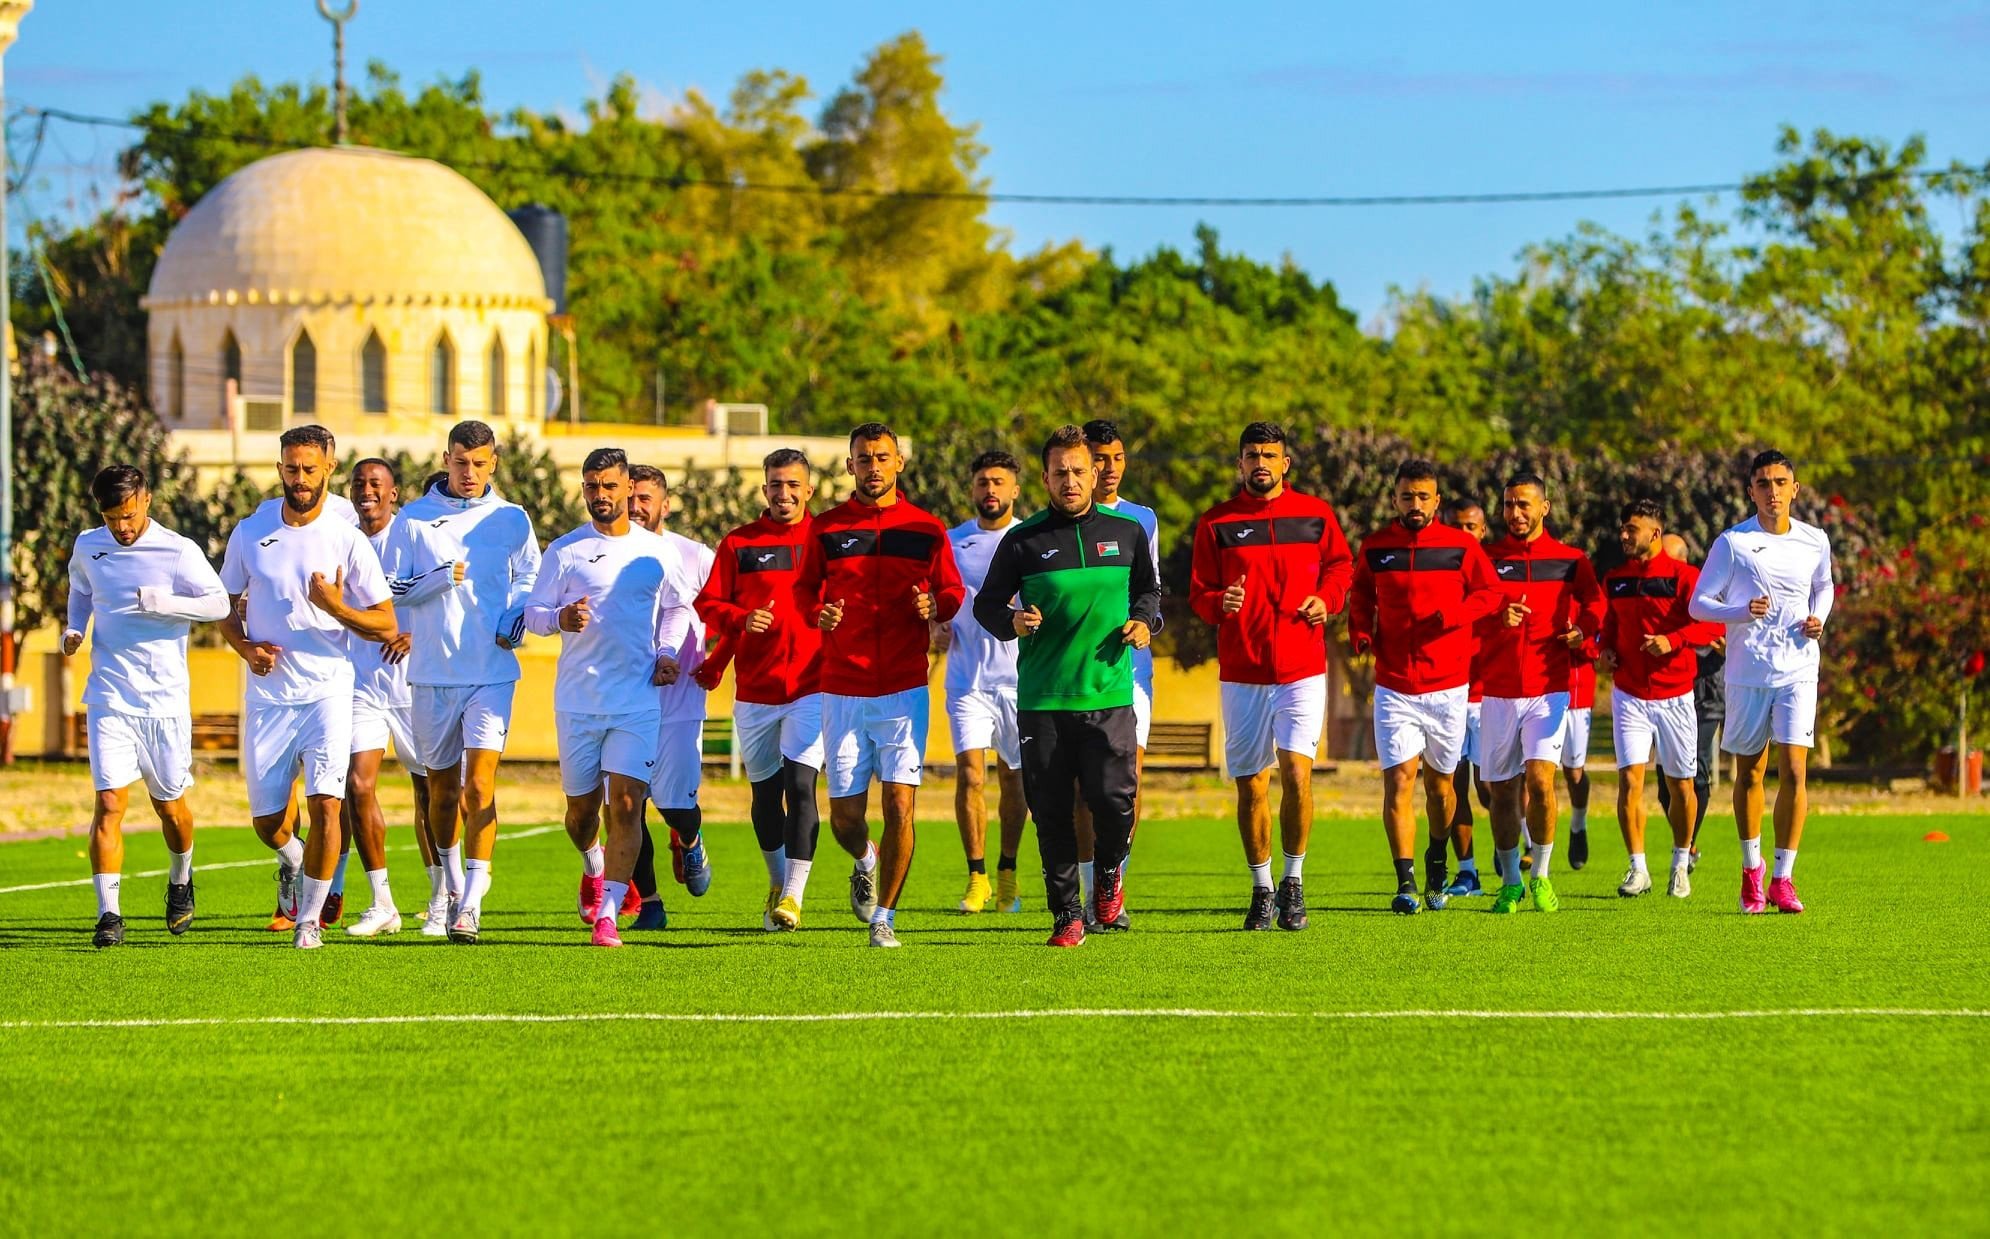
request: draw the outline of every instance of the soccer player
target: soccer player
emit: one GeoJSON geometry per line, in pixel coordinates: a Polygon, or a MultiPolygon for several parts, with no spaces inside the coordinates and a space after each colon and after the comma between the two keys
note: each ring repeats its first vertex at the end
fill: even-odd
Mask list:
{"type": "Polygon", "coordinates": [[[1245,930],[1285,929],[1302,931],[1308,924],[1303,891],[1303,864],[1311,826],[1311,769],[1324,726],[1326,706],[1325,622],[1344,608],[1353,571],[1350,552],[1332,507],[1326,501],[1287,488],[1291,464],[1283,428],[1271,422],[1253,422],[1239,435],[1239,493],[1201,516],[1194,535],[1190,602],[1197,615],[1217,628],[1221,705],[1226,732],[1225,770],[1237,787],[1238,824],[1253,887],[1245,930]],[[1269,770],[1276,764],[1281,784],[1280,824],[1285,870],[1274,894],[1270,874],[1269,770]]]}
{"type": "Polygon", "coordinates": [[[1597,680],[1593,649],[1587,646],[1570,653],[1569,707],[1565,713],[1561,765],[1571,809],[1571,820],[1568,859],[1571,871],[1585,868],[1588,857],[1587,819],[1590,789],[1586,766],[1593,727],[1593,710],[1597,680]]]}
{"type": "Polygon", "coordinates": [[[1623,507],[1619,538],[1626,562],[1606,573],[1602,582],[1608,608],[1598,643],[1604,667],[1613,670],[1612,727],[1619,777],[1617,811],[1630,866],[1617,893],[1634,898],[1652,889],[1645,856],[1646,815],[1643,800],[1645,769],[1655,748],[1670,798],[1666,806],[1673,839],[1667,894],[1681,899],[1690,896],[1690,843],[1696,804],[1693,682],[1697,663],[1691,650],[1719,635],[1718,626],[1693,620],[1689,608],[1699,572],[1665,552],[1662,545],[1663,513],[1656,501],[1641,498],[1623,507]]]}
{"type": "Polygon", "coordinates": [[[1025,784],[1037,832],[1053,929],[1049,946],[1081,946],[1086,936],[1073,821],[1074,786],[1092,807],[1096,833],[1096,918],[1102,926],[1116,925],[1124,895],[1123,869],[1131,836],[1138,782],[1131,651],[1147,645],[1159,623],[1159,583],[1144,530],[1135,520],[1095,506],[1092,453],[1080,428],[1066,425],[1047,438],[1041,457],[1050,506],[1008,530],[997,548],[973,607],[973,617],[987,632],[1004,641],[1020,639],[1017,692],[1025,784]]]}
{"type": "Polygon", "coordinates": [[[566,829],[578,847],[598,832],[605,776],[608,824],[603,887],[591,907],[584,896],[579,915],[591,925],[593,946],[621,947],[616,917],[627,893],[638,852],[643,797],[657,753],[658,701],[652,686],[673,682],[681,671],[673,652],[684,642],[692,596],[670,572],[675,553],[660,537],[629,520],[629,464],[621,449],[598,448],[583,461],[582,486],[590,521],[554,541],[548,548],[523,612],[526,630],[542,636],[562,633],[555,688],[555,707],[566,829]]]}
{"type": "MultiPolygon", "coordinates": [[[[1148,539],[1150,556],[1159,574],[1158,516],[1151,508],[1123,498],[1120,491],[1127,470],[1127,454],[1115,422],[1097,418],[1084,424],[1083,428],[1097,474],[1094,502],[1102,509],[1131,517],[1140,523],[1148,539]]],[[[1134,709],[1136,724],[1136,768],[1144,777],[1144,757],[1151,730],[1153,710],[1154,656],[1150,645],[1134,648],[1134,709]]],[[[1081,797],[1076,802],[1076,823],[1081,875],[1088,917],[1093,914],[1093,829],[1087,805],[1081,797]]],[[[1136,785],[1134,830],[1137,834],[1141,805],[1140,791],[1136,785]]],[[[1123,910],[1120,923],[1112,928],[1125,929],[1129,924],[1123,910]]],[[[1095,917],[1089,927],[1097,928],[1095,917]]]]}
{"type": "Polygon", "coordinates": [[[160,823],[169,858],[165,926],[175,937],[188,931],[196,914],[192,869],[193,819],[184,794],[192,785],[190,682],[186,652],[191,623],[224,619],[229,604],[225,589],[201,550],[190,540],[150,520],[151,493],[143,472],[129,465],[111,465],[97,472],[90,490],[104,524],[78,535],[68,567],[69,592],[62,653],[74,656],[94,622],[91,670],[82,699],[87,709],[88,750],[94,789],[89,851],[99,913],[92,939],[98,949],[120,945],[126,936],[120,898],[123,845],[122,824],[132,783],[142,779],[160,823]]]}
{"type": "MultiPolygon", "coordinates": [[[[380,770],[389,740],[413,784],[415,831],[431,879],[430,897],[422,927],[424,936],[439,937],[447,933],[444,871],[435,862],[427,825],[427,781],[413,746],[412,701],[406,675],[409,634],[397,631],[384,644],[351,643],[355,680],[350,760],[343,811],[342,853],[357,846],[371,889],[371,905],[346,932],[358,938],[398,933],[402,923],[391,893],[386,855],[386,822],[376,793],[380,770]]],[[[400,498],[393,466],[377,457],[355,463],[348,483],[360,530],[382,563],[400,498]]]]}
{"type": "Polygon", "coordinates": [[[1439,493],[1436,466],[1426,460],[1408,460],[1397,468],[1391,497],[1397,519],[1364,539],[1356,561],[1349,607],[1349,636],[1354,653],[1373,653],[1375,659],[1374,736],[1384,782],[1383,819],[1398,886],[1390,907],[1399,915],[1419,912],[1415,871],[1415,790],[1421,773],[1429,825],[1424,902],[1434,911],[1446,907],[1449,896],[1445,880],[1447,840],[1455,810],[1454,777],[1466,746],[1469,687],[1477,645],[1474,626],[1496,608],[1499,598],[1493,572],[1478,535],[1438,521],[1439,493]]]}
{"type": "MultiPolygon", "coordinates": [[[[1696,772],[1693,782],[1696,798],[1688,860],[1689,875],[1696,868],[1699,857],[1697,837],[1709,807],[1715,774],[1720,757],[1717,739],[1726,704],[1724,678],[1725,629],[1720,629],[1711,641],[1695,651],[1696,661],[1693,695],[1697,723],[1696,742],[1696,772]]],[[[1683,563],[1688,561],[1690,552],[1684,538],[1669,532],[1661,535],[1664,553],[1683,563]]],[[[1670,813],[1670,785],[1662,778],[1657,782],[1661,807],[1670,813]]]]}
{"type": "MultiPolygon", "coordinates": [[[[669,650],[681,673],[659,686],[658,750],[648,795],[668,825],[674,879],[695,898],[706,894],[713,875],[702,836],[702,813],[697,800],[702,778],[702,732],[706,714],[706,689],[697,676],[705,656],[705,626],[692,605],[712,571],[715,556],[711,548],[663,527],[671,507],[665,475],[654,466],[639,464],[631,466],[631,518],[663,539],[673,553],[668,565],[684,607],[693,607],[689,615],[669,617],[674,633],[682,623],[681,644],[669,650]]],[[[653,843],[645,823],[641,832],[649,862],[639,876],[649,883],[635,928],[664,928],[664,906],[655,885],[653,843]]]]}
{"type": "Polygon", "coordinates": [[[491,481],[498,462],[495,434],[483,421],[463,421],[450,429],[444,461],[448,477],[402,510],[388,540],[387,570],[412,643],[407,661],[419,762],[428,773],[430,827],[447,885],[450,942],[472,945],[479,940],[482,901],[489,888],[497,825],[495,779],[508,728],[519,667],[515,648],[524,635],[523,606],[539,571],[540,547],[528,513],[500,496],[491,481]]]}
{"type": "Polygon", "coordinates": [[[763,515],[722,538],[712,571],[695,603],[702,620],[718,637],[719,647],[699,671],[707,689],[715,687],[728,649],[734,669],[734,724],[743,769],[751,786],[751,821],[767,867],[769,886],[762,926],[771,933],[798,928],[820,828],[815,786],[824,762],[820,685],[822,636],[795,590],[811,532],[812,475],[806,455],[794,449],[778,449],[763,460],[763,515]]]}
{"type": "Polygon", "coordinates": [[[993,636],[973,618],[972,604],[1004,533],[1016,523],[1013,511],[1019,492],[1020,465],[1010,453],[998,450],[982,452],[970,465],[970,493],[977,515],[947,532],[965,589],[965,602],[949,624],[934,624],[935,644],[946,653],[946,707],[956,760],[955,814],[966,857],[969,881],[958,906],[963,913],[979,913],[991,897],[985,859],[987,750],[994,749],[998,760],[999,807],[998,910],[1015,911],[1018,903],[1016,859],[1026,817],[1017,716],[1016,648],[1009,637],[993,636]]]}
{"type": "Polygon", "coordinates": [[[396,633],[396,615],[378,557],[357,527],[327,514],[325,501],[336,460],[332,435],[319,425],[287,429],[279,438],[283,505],[262,507],[235,527],[229,538],[220,579],[230,595],[230,612],[222,621],[222,634],[252,671],[242,722],[244,761],[252,823],[260,839],[279,854],[279,912],[294,922],[293,946],[305,950],[322,946],[322,912],[340,852],[340,818],[351,751],[354,684],[349,638],[381,643],[396,633]],[[310,830],[306,843],[296,839],[291,788],[302,766],[310,830]]]}
{"type": "Polygon", "coordinates": [[[927,620],[951,621],[965,597],[944,524],[900,495],[896,484],[904,459],[895,433],[882,423],[870,422],[853,429],[846,464],[856,483],[852,498],[814,518],[797,590],[824,636],[821,681],[832,834],[858,860],[850,881],[852,908],[870,927],[870,946],[896,948],[895,912],[915,846],[913,816],[929,722],[927,620]],[[872,847],[866,818],[872,774],[880,779],[884,827],[881,847],[872,847]]]}
{"type": "Polygon", "coordinates": [[[1807,757],[1814,740],[1820,638],[1832,607],[1835,589],[1829,539],[1821,529],[1790,517],[1798,486],[1793,461],[1778,450],[1755,455],[1749,467],[1749,492],[1757,514],[1720,535],[1709,551],[1691,607],[1693,618],[1726,624],[1726,707],[1722,748],[1738,756],[1733,803],[1744,854],[1740,910],[1757,915],[1771,906],[1790,914],[1804,910],[1793,883],[1793,871],[1807,810],[1807,757]],[[1772,742],[1780,774],[1775,809],[1775,872],[1765,891],[1760,836],[1765,774],[1772,742]]]}
{"type": "Polygon", "coordinates": [[[1556,822],[1555,777],[1565,744],[1572,657],[1599,632],[1604,614],[1602,593],[1587,555],[1547,534],[1545,521],[1551,509],[1544,479],[1525,471],[1508,479],[1502,506],[1507,535],[1487,548],[1503,598],[1486,647],[1486,692],[1481,723],[1486,778],[1493,790],[1493,823],[1502,883],[1492,911],[1514,914],[1530,893],[1539,912],[1554,912],[1560,905],[1549,876],[1556,822]],[[1523,882],[1520,863],[1523,805],[1532,851],[1532,876],[1523,882]]]}
{"type": "MultiPolygon", "coordinates": [[[[1452,845],[1459,862],[1457,875],[1443,893],[1446,899],[1484,894],[1475,854],[1473,797],[1475,793],[1481,806],[1490,809],[1490,793],[1479,773],[1481,766],[1480,734],[1483,693],[1483,661],[1479,655],[1479,629],[1491,620],[1485,616],[1474,626],[1473,647],[1467,703],[1465,746],[1453,777],[1453,809],[1450,832],[1452,845]]],[[[1489,529],[1483,505],[1466,495],[1445,502],[1438,518],[1445,524],[1467,534],[1483,546],[1489,529]]]]}

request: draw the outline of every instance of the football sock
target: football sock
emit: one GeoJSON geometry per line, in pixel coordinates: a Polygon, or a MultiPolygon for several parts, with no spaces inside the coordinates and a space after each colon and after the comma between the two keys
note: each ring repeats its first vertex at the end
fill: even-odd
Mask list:
{"type": "Polygon", "coordinates": [[[108,913],[121,914],[120,897],[121,875],[117,873],[100,873],[93,875],[93,883],[96,892],[99,916],[108,913]]]}
{"type": "MultiPolygon", "coordinates": [[[[1080,872],[1081,890],[1081,899],[1086,906],[1090,906],[1095,890],[1095,861],[1081,861],[1078,866],[1080,872]]],[[[1258,884],[1266,886],[1270,885],[1268,877],[1258,884]]]]}
{"type": "Polygon", "coordinates": [[[1268,860],[1266,862],[1249,865],[1254,889],[1270,889],[1273,885],[1270,874],[1270,864],[1268,860]]]}
{"type": "Polygon", "coordinates": [[[1533,862],[1533,876],[1537,879],[1545,879],[1549,877],[1549,868],[1554,844],[1536,844],[1532,850],[1533,862]]]}
{"type": "Polygon", "coordinates": [[[641,823],[641,842],[637,858],[632,872],[631,885],[645,898],[658,892],[655,870],[655,844],[653,836],[646,821],[641,823]]]}
{"type": "Polygon", "coordinates": [[[1522,873],[1519,862],[1520,849],[1516,847],[1496,849],[1496,863],[1502,884],[1507,885],[1522,885],[1522,873]]]}
{"type": "Polygon", "coordinates": [[[785,876],[782,888],[783,897],[793,899],[798,906],[803,902],[805,888],[812,865],[812,860],[790,860],[786,862],[785,876]]]}
{"type": "Polygon", "coordinates": [[[321,921],[323,907],[330,892],[331,879],[319,879],[307,875],[303,878],[296,919],[298,923],[321,921]]]}
{"type": "Polygon", "coordinates": [[[1394,859],[1394,866],[1398,890],[1415,890],[1415,861],[1410,858],[1394,859]]]}
{"type": "Polygon", "coordinates": [[[969,874],[986,874],[986,863],[985,858],[971,858],[966,861],[969,874]]]}
{"type": "Polygon", "coordinates": [[[1017,859],[1015,856],[1006,855],[998,857],[997,867],[998,871],[1009,870],[1014,871],[1017,867],[1017,859]]]}
{"type": "Polygon", "coordinates": [[[878,852],[874,842],[867,842],[866,849],[862,857],[857,860],[856,867],[861,871],[867,873],[875,872],[878,862],[878,852]]]}
{"type": "Polygon", "coordinates": [[[1286,852],[1284,856],[1284,868],[1283,877],[1288,880],[1303,881],[1303,868],[1306,854],[1302,853],[1296,855],[1286,852]]]}
{"type": "Polygon", "coordinates": [[[1762,867],[1761,845],[1760,837],[1750,839],[1744,839],[1741,844],[1743,857],[1744,869],[1757,869],[1762,867]]]}
{"type": "Polygon", "coordinates": [[[1686,866],[1690,863],[1690,848],[1674,847],[1671,851],[1671,864],[1674,869],[1686,866]]]}
{"type": "MultiPolygon", "coordinates": [[[[459,910],[480,910],[481,901],[491,885],[490,864],[489,860],[469,859],[464,862],[464,887],[459,910]]],[[[615,908],[620,906],[618,895],[616,903],[607,906],[615,908]]]]}
{"type": "Polygon", "coordinates": [[[779,885],[784,881],[790,864],[784,846],[770,851],[763,849],[762,853],[771,885],[779,885]]]}
{"type": "Polygon", "coordinates": [[[277,850],[283,869],[294,873],[303,867],[304,849],[302,842],[294,836],[277,850]]]}
{"type": "Polygon", "coordinates": [[[465,877],[460,844],[449,848],[438,845],[436,849],[438,862],[444,872],[445,884],[444,889],[448,894],[460,897],[465,888],[465,877]]]}
{"type": "Polygon", "coordinates": [[[607,879],[604,885],[604,897],[598,918],[605,917],[612,919],[616,916],[629,889],[629,883],[607,879]]]}
{"type": "Polygon", "coordinates": [[[1459,861],[1458,871],[1461,876],[1467,873],[1478,874],[1475,858],[1469,856],[1459,861]]]}
{"type": "Polygon", "coordinates": [[[605,853],[601,844],[597,843],[582,852],[583,870],[585,876],[594,877],[602,877],[605,871],[605,853]]]}
{"type": "Polygon", "coordinates": [[[1645,852],[1634,852],[1629,854],[1629,859],[1631,870],[1636,873],[1646,872],[1647,863],[1645,852]]]}
{"type": "Polygon", "coordinates": [[[345,878],[350,852],[341,852],[336,862],[333,875],[330,880],[329,892],[333,893],[342,894],[345,888],[345,878]]]}
{"type": "Polygon", "coordinates": [[[1797,849],[1789,849],[1777,848],[1774,852],[1774,878],[1789,878],[1793,876],[1793,870],[1797,855],[1797,849]]]}
{"type": "Polygon", "coordinates": [[[1571,831],[1576,832],[1584,832],[1586,828],[1587,806],[1576,806],[1571,808],[1571,831]]]}
{"type": "Polygon", "coordinates": [[[177,885],[184,884],[190,880],[192,869],[192,849],[190,845],[186,852],[173,852],[169,850],[169,884],[177,885]]]}
{"type": "Polygon", "coordinates": [[[430,901],[432,904],[443,895],[445,887],[446,877],[443,867],[437,863],[426,867],[431,886],[430,901]]]}
{"type": "Polygon", "coordinates": [[[659,810],[662,816],[681,846],[687,850],[698,845],[701,839],[702,812],[698,807],[659,810]]]}
{"type": "Polygon", "coordinates": [[[895,909],[879,906],[872,918],[872,924],[881,923],[895,927],[895,909]]]}
{"type": "Polygon", "coordinates": [[[366,870],[366,876],[371,887],[373,905],[377,907],[391,907],[393,903],[389,881],[389,871],[385,868],[374,870],[366,870]]]}

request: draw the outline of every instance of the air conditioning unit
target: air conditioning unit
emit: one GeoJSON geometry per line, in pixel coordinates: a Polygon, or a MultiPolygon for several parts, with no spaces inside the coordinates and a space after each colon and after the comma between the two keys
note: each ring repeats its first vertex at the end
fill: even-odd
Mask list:
{"type": "Polygon", "coordinates": [[[245,396],[241,398],[241,425],[244,430],[252,432],[280,432],[285,429],[285,403],[281,397],[267,397],[245,396]]]}
{"type": "Polygon", "coordinates": [[[721,435],[764,436],[768,434],[769,412],[767,405],[756,403],[715,403],[708,407],[708,434],[721,435]]]}

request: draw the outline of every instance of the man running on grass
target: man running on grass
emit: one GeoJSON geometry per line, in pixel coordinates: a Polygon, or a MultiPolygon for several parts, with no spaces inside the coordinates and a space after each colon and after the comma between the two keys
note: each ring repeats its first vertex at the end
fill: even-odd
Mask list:
{"type": "Polygon", "coordinates": [[[1124,893],[1122,872],[1132,831],[1137,779],[1131,652],[1147,645],[1160,622],[1158,583],[1144,529],[1135,521],[1095,506],[1092,454],[1079,427],[1066,425],[1047,438],[1041,457],[1049,507],[1008,530],[996,551],[972,610],[975,620],[997,640],[1020,640],[1017,687],[1025,784],[1037,832],[1053,929],[1049,946],[1081,946],[1086,935],[1073,822],[1073,787],[1079,788],[1092,809],[1096,832],[1096,917],[1102,928],[1116,925],[1124,893]]]}
{"type": "Polygon", "coordinates": [[[1749,492],[1757,514],[1720,535],[1709,551],[1690,610],[1695,619],[1726,624],[1726,710],[1722,748],[1738,757],[1733,800],[1743,855],[1741,912],[1758,915],[1771,906],[1789,914],[1803,911],[1792,876],[1807,811],[1807,759],[1814,740],[1820,638],[1835,598],[1829,537],[1818,527],[1792,519],[1791,507],[1799,488],[1791,459],[1770,449],[1755,456],[1749,467],[1749,492]],[[1765,775],[1772,744],[1780,775],[1774,813],[1775,871],[1765,893],[1760,837],[1765,775]]]}
{"type": "Polygon", "coordinates": [[[68,605],[61,652],[74,656],[94,624],[90,673],[82,699],[87,711],[88,751],[95,795],[88,848],[99,913],[92,940],[98,949],[122,944],[125,934],[120,898],[123,845],[122,824],[132,783],[143,779],[170,856],[164,918],[170,935],[185,934],[196,914],[192,870],[193,820],[184,795],[192,785],[191,715],[187,647],[191,623],[224,619],[229,603],[225,589],[199,546],[150,520],[151,493],[142,472],[127,464],[99,470],[90,489],[104,524],[78,536],[68,567],[68,605]]]}
{"type": "MultiPolygon", "coordinates": [[[[1697,838],[1708,810],[1720,756],[1717,740],[1726,705],[1724,677],[1725,628],[1719,628],[1711,642],[1696,651],[1696,667],[1693,690],[1696,719],[1696,774],[1693,782],[1696,801],[1688,858],[1689,875],[1696,868],[1699,858],[1697,838]]],[[[1662,536],[1663,552],[1682,563],[1689,562],[1690,550],[1685,540],[1677,534],[1668,532],[1662,536]]],[[[1661,778],[1658,783],[1660,806],[1669,812],[1669,784],[1661,778]]]]}
{"type": "Polygon", "coordinates": [[[815,518],[797,589],[824,635],[821,679],[832,833],[858,859],[850,884],[853,911],[869,923],[871,947],[896,948],[895,911],[915,849],[913,816],[929,722],[927,620],[950,621],[965,597],[944,524],[900,495],[896,483],[904,461],[895,432],[874,421],[852,430],[847,466],[856,483],[853,497],[815,518]],[[866,818],[872,775],[880,780],[884,824],[882,846],[873,848],[866,818]]]}
{"type": "MultiPolygon", "coordinates": [[[[1444,899],[1482,895],[1484,891],[1476,861],[1473,800],[1490,810],[1490,793],[1482,778],[1481,719],[1484,686],[1479,631],[1491,618],[1487,616],[1474,625],[1471,669],[1468,689],[1465,744],[1453,778],[1453,810],[1450,830],[1452,846],[1459,863],[1456,876],[1443,891],[1444,899]]],[[[1467,534],[1483,546],[1489,529],[1483,506],[1471,497],[1457,497],[1445,502],[1438,518],[1445,524],[1467,534]]]]}

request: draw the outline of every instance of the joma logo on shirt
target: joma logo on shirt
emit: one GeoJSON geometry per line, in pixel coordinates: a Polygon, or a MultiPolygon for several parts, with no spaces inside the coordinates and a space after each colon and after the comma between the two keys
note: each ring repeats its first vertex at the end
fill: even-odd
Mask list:
{"type": "Polygon", "coordinates": [[[843,539],[840,545],[842,549],[848,549],[857,544],[858,539],[854,537],[843,539]]]}
{"type": "Polygon", "coordinates": [[[259,542],[260,547],[266,548],[277,543],[279,539],[275,535],[259,542]]]}
{"type": "Polygon", "coordinates": [[[92,561],[100,560],[108,555],[108,551],[94,553],[91,557],[92,561]]]}
{"type": "Polygon", "coordinates": [[[1047,560],[1058,554],[1058,549],[1054,547],[1040,554],[1040,559],[1047,560]]]}
{"type": "Polygon", "coordinates": [[[774,553],[770,552],[758,555],[758,561],[762,563],[770,563],[775,557],[774,553]]]}
{"type": "Polygon", "coordinates": [[[606,553],[604,552],[591,556],[587,562],[592,563],[598,562],[602,559],[606,557],[606,553]]]}
{"type": "Polygon", "coordinates": [[[1235,536],[1239,539],[1247,538],[1255,532],[1255,527],[1246,525],[1238,529],[1235,536]]]}

